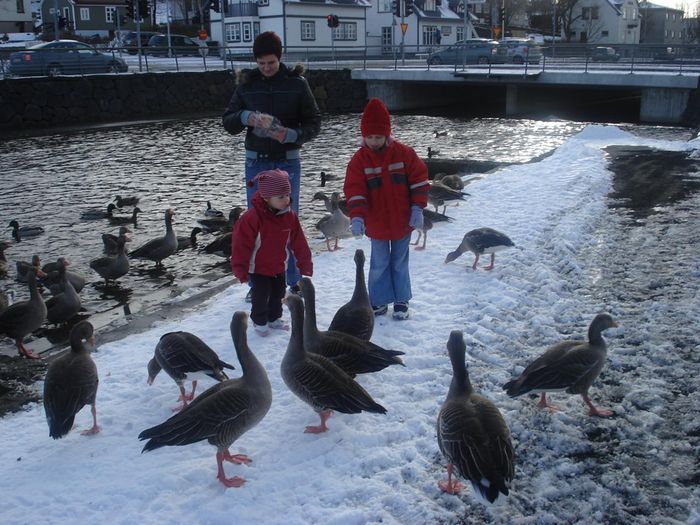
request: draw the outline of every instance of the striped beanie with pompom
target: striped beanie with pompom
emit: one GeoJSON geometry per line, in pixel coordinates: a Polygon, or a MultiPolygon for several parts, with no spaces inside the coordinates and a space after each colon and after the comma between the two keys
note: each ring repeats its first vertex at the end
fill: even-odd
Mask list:
{"type": "Polygon", "coordinates": [[[258,191],[263,198],[268,198],[278,196],[291,195],[291,186],[288,173],[285,171],[278,169],[274,169],[274,170],[262,171],[252,180],[257,183],[258,191]]]}

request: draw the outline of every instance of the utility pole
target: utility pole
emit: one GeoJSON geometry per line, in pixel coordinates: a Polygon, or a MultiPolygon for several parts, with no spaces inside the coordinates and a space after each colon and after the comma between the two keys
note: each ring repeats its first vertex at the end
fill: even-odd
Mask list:
{"type": "Polygon", "coordinates": [[[53,15],[54,21],[54,40],[58,41],[60,37],[59,20],[59,13],[58,0],[54,0],[54,11],[53,15]]]}

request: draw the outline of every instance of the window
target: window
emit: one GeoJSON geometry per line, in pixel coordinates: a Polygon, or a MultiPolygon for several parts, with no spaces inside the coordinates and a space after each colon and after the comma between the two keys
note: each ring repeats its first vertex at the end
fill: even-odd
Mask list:
{"type": "Polygon", "coordinates": [[[441,28],[442,36],[450,36],[452,33],[452,26],[446,25],[448,26],[442,26],[441,28]]]}
{"type": "Polygon", "coordinates": [[[252,27],[251,22],[244,22],[243,25],[243,40],[244,42],[248,42],[252,41],[252,27]]]}
{"type": "Polygon", "coordinates": [[[456,41],[463,41],[464,39],[464,27],[462,26],[458,26],[456,29],[456,41]]]}
{"type": "Polygon", "coordinates": [[[90,9],[88,8],[80,8],[80,20],[85,21],[89,21],[90,19],[90,9]]]}
{"type": "Polygon", "coordinates": [[[114,23],[115,19],[115,15],[116,9],[115,7],[105,7],[105,21],[108,23],[114,23]]]}
{"type": "Polygon", "coordinates": [[[425,0],[423,6],[423,10],[428,11],[437,11],[436,0],[425,0]]]}
{"type": "Polygon", "coordinates": [[[235,23],[226,23],[226,42],[232,42],[237,43],[241,42],[241,25],[239,21],[235,23]]]}
{"type": "Polygon", "coordinates": [[[341,22],[339,27],[333,29],[333,38],[336,40],[354,41],[357,40],[357,22],[341,22]]]}
{"type": "Polygon", "coordinates": [[[301,26],[301,41],[311,41],[315,40],[315,21],[303,21],[300,22],[301,26]]]}
{"type": "Polygon", "coordinates": [[[17,13],[25,13],[24,2],[24,0],[16,0],[16,5],[17,13]]]}
{"type": "Polygon", "coordinates": [[[391,12],[391,0],[378,0],[377,5],[377,11],[381,13],[384,12],[391,12]]]}
{"type": "Polygon", "coordinates": [[[260,23],[258,22],[253,22],[253,34],[254,38],[258,36],[260,33],[260,23]]]}
{"type": "Polygon", "coordinates": [[[583,7],[582,10],[582,19],[585,20],[594,20],[599,18],[598,12],[598,8],[599,7],[596,6],[592,7],[583,7]]]}
{"type": "Polygon", "coordinates": [[[269,6],[269,0],[258,0],[258,5],[261,6],[269,6]]]}
{"type": "Polygon", "coordinates": [[[609,36],[609,32],[607,31],[601,31],[601,36],[603,37],[607,37],[609,36]]]}
{"type": "Polygon", "coordinates": [[[441,42],[441,33],[439,38],[438,35],[440,31],[438,26],[424,25],[422,28],[422,44],[430,46],[435,45],[439,45],[441,42]]]}

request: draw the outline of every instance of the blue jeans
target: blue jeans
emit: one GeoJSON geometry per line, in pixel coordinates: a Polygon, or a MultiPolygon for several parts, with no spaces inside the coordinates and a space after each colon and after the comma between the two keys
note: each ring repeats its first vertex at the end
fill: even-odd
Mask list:
{"type": "MultiPolygon", "coordinates": [[[[296,214],[299,215],[299,203],[300,189],[301,167],[299,159],[292,159],[276,161],[265,160],[245,159],[245,172],[247,196],[247,207],[251,208],[253,195],[257,189],[257,182],[249,187],[249,182],[260,172],[269,170],[278,169],[284,170],[288,173],[292,190],[291,201],[291,205],[296,214]]],[[[291,286],[295,285],[301,276],[296,264],[296,259],[288,248],[288,257],[286,275],[287,284],[291,286]]]]}
{"type": "Polygon", "coordinates": [[[370,301],[373,306],[379,306],[399,302],[407,302],[412,298],[409,267],[409,245],[411,237],[410,234],[401,239],[389,241],[383,240],[371,239],[371,253],[368,286],[370,301]]]}

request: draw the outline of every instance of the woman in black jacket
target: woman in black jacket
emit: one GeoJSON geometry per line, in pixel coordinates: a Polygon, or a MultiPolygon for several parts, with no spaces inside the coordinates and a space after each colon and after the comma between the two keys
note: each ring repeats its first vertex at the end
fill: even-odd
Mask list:
{"type": "MultiPolygon", "coordinates": [[[[301,169],[299,152],[302,144],[315,138],[320,131],[321,117],[318,106],[306,80],[302,75],[303,67],[298,65],[291,69],[281,62],[282,44],[280,38],[273,32],[264,32],[257,36],[253,45],[253,51],[257,64],[257,69],[247,72],[239,84],[223,116],[223,126],[230,133],[236,135],[246,130],[245,146],[246,152],[246,163],[245,167],[248,207],[256,190],[255,177],[261,171],[280,169],[289,174],[292,191],[292,207],[298,215],[301,169]]],[[[297,291],[296,283],[301,276],[291,255],[287,267],[287,284],[297,291]]]]}

